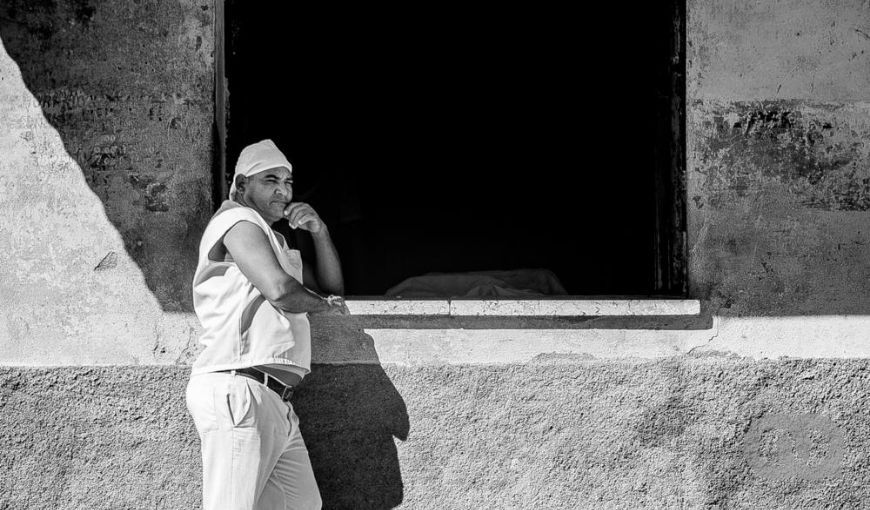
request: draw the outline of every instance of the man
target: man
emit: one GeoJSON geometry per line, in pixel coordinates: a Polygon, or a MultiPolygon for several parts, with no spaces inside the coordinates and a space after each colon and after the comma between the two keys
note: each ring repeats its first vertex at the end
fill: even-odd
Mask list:
{"type": "Polygon", "coordinates": [[[193,283],[194,307],[205,331],[200,341],[206,346],[194,364],[185,396],[201,440],[203,468],[203,507],[207,510],[229,510],[314,509],[322,507],[320,496],[296,416],[289,401],[293,389],[310,370],[310,331],[307,313],[342,308],[343,280],[338,256],[326,225],[310,205],[292,201],[292,165],[270,139],[246,147],[239,156],[229,197],[209,222],[200,243],[198,264],[193,283]],[[283,237],[270,226],[282,220],[311,234],[315,248],[316,268],[303,267],[299,252],[288,247],[283,237]],[[312,289],[333,295],[324,298],[312,289]]]}

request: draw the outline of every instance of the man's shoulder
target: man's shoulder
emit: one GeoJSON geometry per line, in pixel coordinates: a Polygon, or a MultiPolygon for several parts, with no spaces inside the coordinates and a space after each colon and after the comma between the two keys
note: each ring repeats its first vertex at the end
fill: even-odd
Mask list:
{"type": "Polygon", "coordinates": [[[262,229],[267,231],[271,228],[254,209],[242,205],[228,200],[226,200],[212,217],[205,230],[204,235],[222,235],[233,226],[240,221],[247,221],[253,223],[262,229]]]}
{"type": "Polygon", "coordinates": [[[219,221],[223,221],[235,219],[245,219],[253,221],[258,224],[268,226],[261,216],[254,209],[237,203],[230,200],[225,200],[219,209],[215,212],[210,221],[212,223],[219,221]]]}

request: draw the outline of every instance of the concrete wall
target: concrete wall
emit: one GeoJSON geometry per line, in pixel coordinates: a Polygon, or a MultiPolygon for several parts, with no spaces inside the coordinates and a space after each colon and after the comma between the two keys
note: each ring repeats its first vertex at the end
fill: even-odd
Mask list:
{"type": "MultiPolygon", "coordinates": [[[[327,508],[454,508],[862,508],[870,494],[870,418],[865,411],[870,402],[868,361],[756,361],[693,357],[676,360],[604,363],[595,361],[492,366],[318,366],[294,399],[327,508]]],[[[199,441],[189,422],[183,400],[187,369],[170,367],[72,368],[64,370],[7,368],[0,371],[0,438],[4,447],[0,462],[0,497],[9,509],[189,509],[199,505],[199,441]]]]}
{"type": "Polygon", "coordinates": [[[728,316],[741,315],[781,316],[865,314],[870,310],[870,102],[870,4],[861,0],[829,1],[727,1],[689,1],[687,92],[688,209],[691,293],[709,300],[714,313],[728,316]]]}
{"type": "MultiPolygon", "coordinates": [[[[314,318],[316,366],[294,400],[329,508],[729,508],[860,507],[868,497],[867,417],[868,296],[868,173],[870,6],[866,1],[692,1],[688,2],[688,160],[690,279],[693,295],[704,300],[704,317],[633,322],[608,319],[528,320],[314,318]]],[[[199,503],[199,447],[182,398],[188,365],[197,352],[198,325],[190,312],[189,285],[196,242],[211,210],[213,15],[212,2],[127,0],[111,2],[11,0],[0,5],[0,245],[0,275],[0,508],[193,508],[199,503]]]]}

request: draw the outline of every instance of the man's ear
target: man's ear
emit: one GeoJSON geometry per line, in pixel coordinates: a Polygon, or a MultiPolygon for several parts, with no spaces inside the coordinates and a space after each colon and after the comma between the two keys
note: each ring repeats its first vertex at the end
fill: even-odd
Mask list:
{"type": "Polygon", "coordinates": [[[247,177],[241,174],[236,176],[235,183],[236,189],[239,191],[243,191],[245,185],[247,181],[247,177]]]}

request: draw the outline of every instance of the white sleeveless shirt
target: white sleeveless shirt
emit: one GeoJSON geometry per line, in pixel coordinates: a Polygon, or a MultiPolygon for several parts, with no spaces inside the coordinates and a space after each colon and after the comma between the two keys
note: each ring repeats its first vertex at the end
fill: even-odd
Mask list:
{"type": "Polygon", "coordinates": [[[199,340],[206,348],[198,357],[192,368],[192,375],[210,372],[271,364],[303,376],[310,372],[311,345],[310,328],[307,314],[285,312],[274,307],[242,273],[232,260],[209,260],[209,253],[233,225],[241,221],[254,223],[264,231],[283,270],[302,283],[302,261],[298,250],[291,250],[281,243],[269,224],[254,210],[227,199],[205,228],[199,248],[198,263],[193,282],[193,297],[194,309],[205,331],[199,340]]]}

